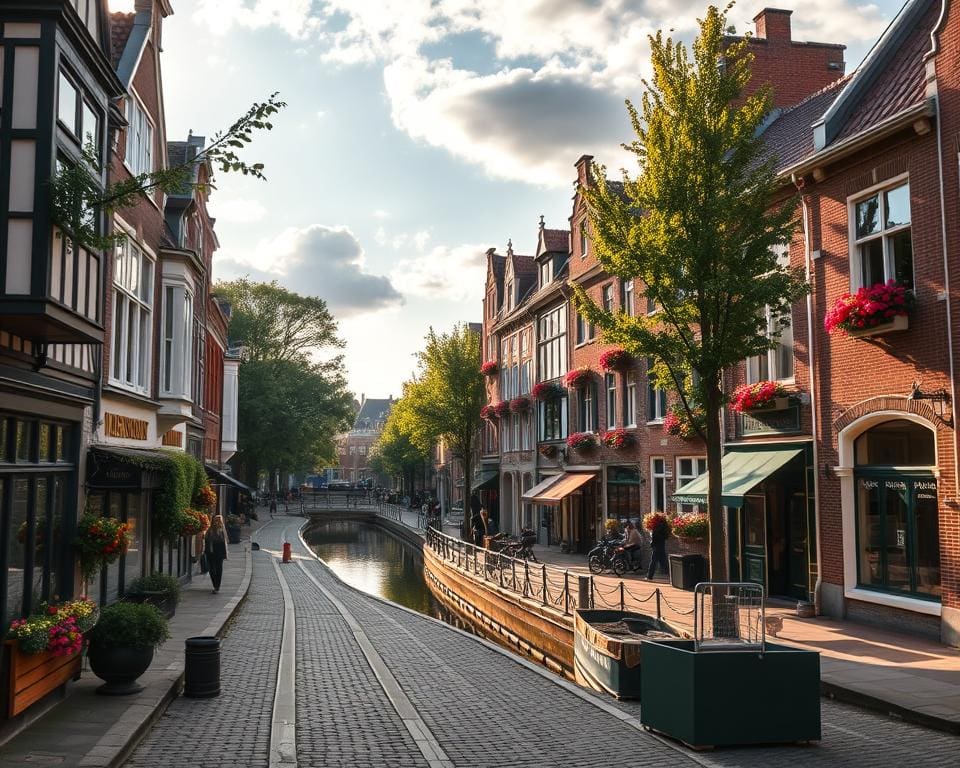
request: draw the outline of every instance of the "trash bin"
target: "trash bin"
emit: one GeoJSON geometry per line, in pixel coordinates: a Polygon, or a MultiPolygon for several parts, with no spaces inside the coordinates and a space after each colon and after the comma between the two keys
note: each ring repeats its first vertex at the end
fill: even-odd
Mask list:
{"type": "Polygon", "coordinates": [[[706,562],[704,556],[697,554],[669,554],[669,560],[671,585],[676,588],[687,590],[692,590],[699,583],[706,579],[706,562]]]}
{"type": "Polygon", "coordinates": [[[218,696],[220,692],[220,639],[214,636],[198,636],[185,639],[185,645],[184,696],[195,698],[209,698],[218,696]]]}

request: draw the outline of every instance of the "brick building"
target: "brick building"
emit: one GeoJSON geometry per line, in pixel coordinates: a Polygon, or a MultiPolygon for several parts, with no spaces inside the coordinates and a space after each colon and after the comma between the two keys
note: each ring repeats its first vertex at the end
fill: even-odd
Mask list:
{"type": "Polygon", "coordinates": [[[367,398],[363,394],[360,407],[351,430],[337,437],[337,447],[339,466],[336,479],[357,483],[380,480],[379,484],[387,485],[384,478],[375,478],[368,466],[368,456],[372,447],[377,441],[385,425],[393,404],[392,396],[386,399],[367,398]]]}

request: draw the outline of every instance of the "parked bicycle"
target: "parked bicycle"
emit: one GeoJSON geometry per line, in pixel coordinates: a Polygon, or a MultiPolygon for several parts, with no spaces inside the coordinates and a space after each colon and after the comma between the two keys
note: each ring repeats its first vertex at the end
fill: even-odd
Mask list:
{"type": "Polygon", "coordinates": [[[623,539],[619,536],[604,536],[593,549],[589,551],[587,557],[589,570],[594,574],[601,574],[606,570],[614,570],[613,566],[618,547],[621,546],[623,539]]]}

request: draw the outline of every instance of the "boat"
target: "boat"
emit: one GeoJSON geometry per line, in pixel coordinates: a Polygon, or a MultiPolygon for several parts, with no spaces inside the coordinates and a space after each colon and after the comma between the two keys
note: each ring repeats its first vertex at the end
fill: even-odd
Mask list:
{"type": "Polygon", "coordinates": [[[676,639],[680,634],[668,624],[654,617],[639,613],[617,610],[577,610],[574,624],[574,664],[575,678],[579,684],[621,699],[641,699],[641,643],[645,640],[676,639]]]}

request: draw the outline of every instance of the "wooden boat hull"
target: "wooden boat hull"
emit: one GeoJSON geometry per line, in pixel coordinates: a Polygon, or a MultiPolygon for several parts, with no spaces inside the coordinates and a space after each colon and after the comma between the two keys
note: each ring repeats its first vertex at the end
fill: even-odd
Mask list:
{"type": "Polygon", "coordinates": [[[574,622],[574,669],[577,683],[620,699],[641,698],[641,641],[656,638],[677,637],[678,633],[666,623],[644,614],[615,610],[578,610],[574,622]]]}

